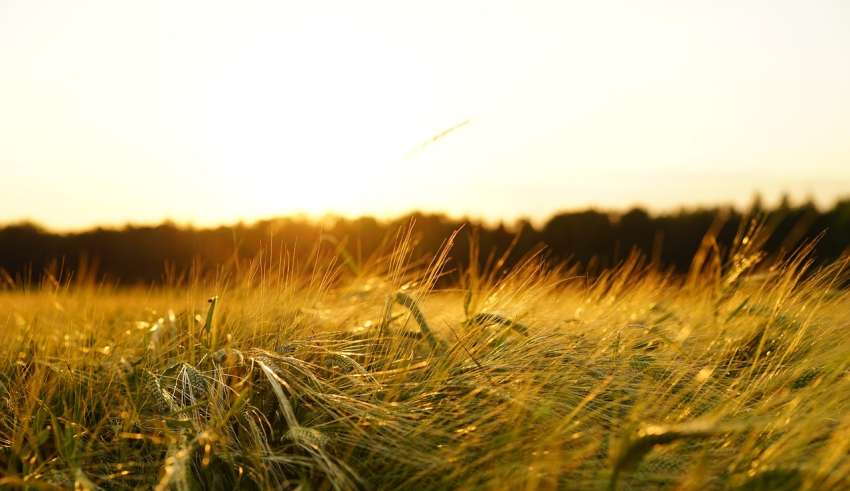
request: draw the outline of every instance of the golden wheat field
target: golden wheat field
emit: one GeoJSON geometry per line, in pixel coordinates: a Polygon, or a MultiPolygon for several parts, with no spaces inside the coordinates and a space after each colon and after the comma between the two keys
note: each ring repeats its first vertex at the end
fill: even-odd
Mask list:
{"type": "Polygon", "coordinates": [[[57,280],[0,293],[0,485],[12,489],[542,489],[813,490],[850,489],[850,309],[845,260],[817,270],[810,267],[806,248],[786,257],[763,261],[756,235],[742,234],[735,249],[720,255],[707,241],[686,278],[668,274],[636,257],[592,278],[530,258],[508,272],[495,259],[485,267],[456,271],[444,253],[425,263],[410,258],[410,239],[359,265],[343,253],[318,249],[311,262],[297,262],[279,250],[211,276],[186,278],[171,287],[123,289],[57,280]]]}

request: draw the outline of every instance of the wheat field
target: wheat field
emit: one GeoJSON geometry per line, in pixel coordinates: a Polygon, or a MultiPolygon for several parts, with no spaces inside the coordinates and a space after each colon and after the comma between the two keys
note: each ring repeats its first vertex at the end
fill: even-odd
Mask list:
{"type": "Polygon", "coordinates": [[[0,487],[28,489],[549,489],[808,490],[850,489],[850,301],[845,260],[815,270],[807,247],[778,258],[764,258],[757,229],[742,231],[733,250],[720,252],[707,236],[687,277],[675,276],[636,256],[592,278],[531,256],[507,272],[498,258],[458,272],[444,250],[427,263],[411,257],[411,238],[404,235],[369,261],[357,262],[340,247],[317,246],[312,261],[297,261],[284,250],[270,251],[250,262],[237,262],[210,275],[188,275],[163,288],[123,288],[49,276],[38,285],[18,285],[0,294],[0,487]]]}

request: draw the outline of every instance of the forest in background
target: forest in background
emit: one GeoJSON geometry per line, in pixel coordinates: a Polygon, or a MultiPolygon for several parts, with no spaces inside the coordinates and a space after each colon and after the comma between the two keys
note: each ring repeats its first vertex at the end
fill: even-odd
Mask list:
{"type": "Polygon", "coordinates": [[[0,288],[18,286],[40,281],[46,272],[57,278],[103,281],[121,285],[176,283],[190,272],[199,273],[212,271],[219,266],[252,258],[271,247],[297,256],[312,253],[316,244],[327,242],[329,248],[343,248],[356,262],[370,257],[410,225],[416,242],[415,257],[426,257],[439,249],[454,230],[461,230],[449,255],[460,269],[470,262],[469,238],[476,237],[482,264],[488,257],[506,255],[506,269],[530,254],[539,253],[552,264],[572,263],[589,275],[613,266],[637,252],[660,268],[686,273],[705,236],[712,236],[721,250],[729,247],[742,227],[754,220],[762,221],[771,235],[763,249],[770,255],[781,255],[815,240],[812,256],[820,263],[832,261],[850,249],[850,199],[841,200],[825,211],[810,203],[792,204],[785,198],[777,206],[765,208],[758,199],[744,212],[730,207],[687,209],[653,215],[638,207],[621,213],[591,209],[559,213],[537,226],[525,219],[512,224],[489,225],[479,221],[449,218],[445,215],[416,213],[391,220],[331,218],[316,220],[289,217],[213,228],[184,227],[167,222],[157,226],[129,226],[119,229],[98,228],[76,233],[54,233],[32,223],[9,224],[0,230],[0,288]]]}

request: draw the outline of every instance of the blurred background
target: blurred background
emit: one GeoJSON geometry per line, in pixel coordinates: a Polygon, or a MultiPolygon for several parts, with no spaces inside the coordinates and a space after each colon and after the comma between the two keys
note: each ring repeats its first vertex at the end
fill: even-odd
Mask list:
{"type": "Polygon", "coordinates": [[[704,235],[713,229],[722,244],[753,216],[768,220],[777,237],[768,246],[777,254],[824,234],[816,252],[823,260],[838,257],[850,242],[850,171],[850,4],[840,1],[622,1],[314,2],[118,1],[0,0],[0,228],[0,263],[8,282],[55,268],[98,270],[100,276],[128,282],[160,281],[166,263],[181,271],[197,261],[213,264],[254,253],[265,244],[315,240],[324,233],[366,256],[416,212],[422,251],[432,250],[458,225],[479,233],[483,246],[525,254],[546,246],[551,256],[603,267],[618,263],[633,250],[677,270],[685,269],[704,235]]]}

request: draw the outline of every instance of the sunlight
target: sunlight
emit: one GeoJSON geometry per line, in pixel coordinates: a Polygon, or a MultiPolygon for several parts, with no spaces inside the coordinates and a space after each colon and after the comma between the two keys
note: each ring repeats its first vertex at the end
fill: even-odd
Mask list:
{"type": "Polygon", "coordinates": [[[317,214],[332,210],[350,212],[369,208],[370,195],[378,188],[397,185],[393,174],[411,148],[441,128],[439,118],[427,113],[436,106],[427,82],[408,55],[341,22],[329,27],[336,33],[333,39],[306,32],[293,32],[282,38],[259,38],[246,45],[222,66],[216,77],[208,81],[202,108],[207,113],[202,127],[203,147],[218,179],[224,178],[248,214],[270,214],[299,211],[317,214]],[[309,53],[300,48],[306,41],[311,47],[309,53]],[[288,43],[288,38],[298,39],[300,43],[288,43]]]}
{"type": "Polygon", "coordinates": [[[652,1],[638,9],[620,4],[614,17],[609,3],[438,1],[417,5],[375,0],[354,3],[331,0],[304,4],[258,0],[241,4],[155,1],[132,4],[99,0],[82,3],[7,1],[0,10],[0,57],[6,70],[0,80],[0,169],[13,185],[0,194],[0,222],[30,219],[61,229],[170,220],[210,225],[298,212],[395,216],[416,209],[509,220],[524,217],[541,219],[562,208],[647,206],[662,209],[687,204],[746,203],[757,189],[773,199],[786,191],[799,200],[810,194],[826,205],[844,194],[850,185],[849,64],[844,62],[850,41],[845,12],[838,7],[783,4],[772,10],[748,1],[732,12],[703,3],[692,10],[652,1]],[[467,120],[471,123],[420,152],[423,142],[467,120]]]}

